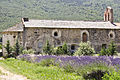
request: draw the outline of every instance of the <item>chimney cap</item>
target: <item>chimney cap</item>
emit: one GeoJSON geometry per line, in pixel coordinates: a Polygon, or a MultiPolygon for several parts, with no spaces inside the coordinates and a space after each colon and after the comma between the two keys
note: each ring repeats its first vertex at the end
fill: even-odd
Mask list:
{"type": "Polygon", "coordinates": [[[22,18],[24,22],[28,22],[29,20],[29,18],[22,18]]]}

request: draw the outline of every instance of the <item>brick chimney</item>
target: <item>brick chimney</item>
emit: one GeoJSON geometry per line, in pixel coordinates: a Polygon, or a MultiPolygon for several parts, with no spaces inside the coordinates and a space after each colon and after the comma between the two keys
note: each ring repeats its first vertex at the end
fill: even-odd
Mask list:
{"type": "Polygon", "coordinates": [[[111,21],[109,22],[113,23],[113,9],[111,7],[107,7],[105,12],[104,15],[104,21],[111,21]]]}

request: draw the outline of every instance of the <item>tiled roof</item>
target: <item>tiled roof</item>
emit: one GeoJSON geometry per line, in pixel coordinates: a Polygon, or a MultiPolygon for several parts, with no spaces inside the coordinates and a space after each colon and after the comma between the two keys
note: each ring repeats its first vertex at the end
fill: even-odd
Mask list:
{"type": "Polygon", "coordinates": [[[120,29],[120,27],[112,24],[113,23],[107,22],[97,22],[83,21],[69,21],[55,20],[30,20],[22,23],[26,26],[24,27],[34,27],[49,28],[93,28],[108,29],[120,29]]]}
{"type": "Polygon", "coordinates": [[[23,30],[23,24],[21,23],[17,24],[16,25],[5,30],[2,32],[22,32],[23,30]]]}

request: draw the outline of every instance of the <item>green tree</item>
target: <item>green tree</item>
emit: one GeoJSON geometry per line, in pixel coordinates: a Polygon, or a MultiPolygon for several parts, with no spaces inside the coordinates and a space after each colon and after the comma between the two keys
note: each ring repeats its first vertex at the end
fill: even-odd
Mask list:
{"type": "Polygon", "coordinates": [[[101,47],[100,56],[108,55],[108,51],[104,46],[102,49],[101,47]]]}
{"type": "Polygon", "coordinates": [[[57,55],[70,55],[70,53],[68,47],[66,43],[65,43],[61,46],[57,46],[59,47],[54,48],[54,54],[57,55]]]}
{"type": "Polygon", "coordinates": [[[0,44],[0,49],[2,49],[2,44],[0,44]]]}
{"type": "Polygon", "coordinates": [[[62,46],[62,54],[66,54],[69,55],[69,52],[68,47],[66,43],[65,42],[62,46]]]}
{"type": "Polygon", "coordinates": [[[7,42],[7,43],[4,47],[6,50],[8,54],[9,56],[12,51],[12,46],[11,48],[10,43],[8,39],[7,42]]]}
{"type": "Polygon", "coordinates": [[[50,45],[48,40],[47,39],[45,46],[43,47],[43,51],[46,55],[47,54],[51,55],[53,51],[53,49],[51,45],[50,45]]]}
{"type": "Polygon", "coordinates": [[[20,50],[19,52],[21,55],[24,49],[23,46],[20,46],[20,50]]]}
{"type": "Polygon", "coordinates": [[[91,55],[95,53],[95,52],[94,48],[91,47],[88,41],[86,44],[85,42],[81,42],[79,45],[79,47],[77,51],[76,51],[74,55],[76,56],[87,55],[91,55]]]}
{"type": "Polygon", "coordinates": [[[112,41],[109,46],[107,50],[108,50],[108,56],[109,56],[112,55],[110,56],[117,55],[116,46],[114,42],[112,41]]]}
{"type": "Polygon", "coordinates": [[[117,71],[113,71],[113,72],[108,74],[107,72],[103,77],[102,80],[120,80],[120,72],[119,74],[120,71],[115,72],[117,71]]]}
{"type": "Polygon", "coordinates": [[[14,50],[16,54],[16,56],[19,55],[20,51],[20,47],[18,39],[17,38],[14,48],[14,50]]]}
{"type": "Polygon", "coordinates": [[[59,55],[63,54],[62,46],[61,48],[60,46],[55,48],[54,49],[54,55],[59,55]]]}
{"type": "Polygon", "coordinates": [[[32,49],[28,49],[30,50],[22,50],[22,54],[34,54],[36,52],[32,49]]]}
{"type": "Polygon", "coordinates": [[[106,49],[103,47],[100,52],[100,56],[104,56],[105,55],[110,56],[117,55],[116,46],[114,42],[112,41],[109,45],[107,49],[106,49]]]}

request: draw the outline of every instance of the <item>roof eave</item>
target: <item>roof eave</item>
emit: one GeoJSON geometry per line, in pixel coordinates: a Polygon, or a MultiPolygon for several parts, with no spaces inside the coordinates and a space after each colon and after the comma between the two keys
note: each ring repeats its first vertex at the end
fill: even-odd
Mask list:
{"type": "Polygon", "coordinates": [[[22,32],[24,31],[2,31],[4,32],[0,32],[1,33],[12,33],[15,32],[13,33],[22,32]]]}

